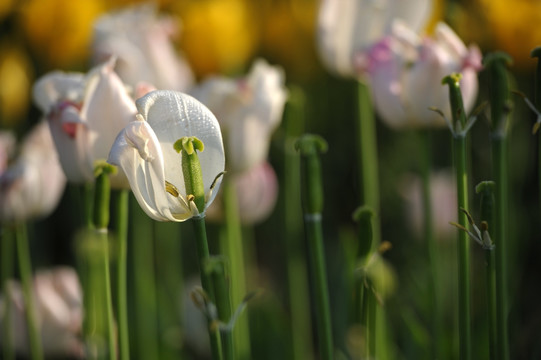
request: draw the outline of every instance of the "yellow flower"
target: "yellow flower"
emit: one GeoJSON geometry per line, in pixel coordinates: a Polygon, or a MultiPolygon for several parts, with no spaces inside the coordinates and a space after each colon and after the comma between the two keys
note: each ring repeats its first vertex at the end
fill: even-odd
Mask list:
{"type": "Polygon", "coordinates": [[[201,77],[208,74],[217,72],[230,74],[237,72],[242,69],[255,53],[258,41],[258,33],[249,1],[239,0],[192,0],[179,3],[171,10],[180,15],[183,24],[181,39],[182,47],[197,76],[201,77]]]}
{"type": "Polygon", "coordinates": [[[21,9],[21,24],[32,49],[47,68],[69,68],[79,63],[85,63],[89,53],[89,46],[92,34],[92,23],[99,14],[104,11],[104,3],[99,0],[32,0],[25,3],[21,9]]]}
{"type": "Polygon", "coordinates": [[[541,22],[541,5],[540,1],[526,0],[509,1],[501,0],[476,0],[457,14],[456,18],[460,33],[469,41],[474,41],[480,44],[484,50],[501,50],[507,52],[513,57],[514,67],[532,68],[537,63],[530,58],[530,51],[541,44],[541,30],[535,26],[541,22]]]}
{"type": "Polygon", "coordinates": [[[18,48],[9,44],[5,43],[0,45],[0,125],[3,127],[12,127],[20,120],[25,117],[29,101],[30,86],[33,79],[33,74],[30,62],[25,53],[18,48]]]}

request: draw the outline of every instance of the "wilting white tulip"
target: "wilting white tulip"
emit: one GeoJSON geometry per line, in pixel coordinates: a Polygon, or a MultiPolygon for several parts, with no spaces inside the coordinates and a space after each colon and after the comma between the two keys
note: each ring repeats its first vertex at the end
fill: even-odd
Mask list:
{"type": "Polygon", "coordinates": [[[186,61],[176,53],[171,40],[179,31],[177,24],[172,18],[157,15],[156,8],[153,4],[144,4],[126,8],[120,11],[107,14],[99,18],[94,25],[93,54],[94,63],[98,63],[115,55],[118,59],[116,70],[123,81],[133,87],[142,81],[150,83],[161,89],[184,91],[193,83],[193,75],[186,61]]]}
{"type": "Polygon", "coordinates": [[[214,115],[200,102],[188,95],[174,91],[158,90],[149,93],[136,101],[138,113],[135,121],[131,122],[118,136],[111,150],[108,162],[119,166],[127,176],[133,192],[143,210],[152,218],[159,221],[183,221],[204,212],[213,200],[221,182],[221,175],[224,171],[225,159],[220,127],[214,115]],[[184,157],[186,155],[198,155],[204,191],[204,205],[197,204],[197,194],[187,193],[186,187],[192,182],[186,178],[184,157]],[[178,153],[178,139],[187,139],[182,144],[184,148],[178,153]],[[199,141],[192,141],[191,137],[196,137],[199,141]]]}
{"type": "MultiPolygon", "coordinates": [[[[74,269],[67,267],[59,267],[54,269],[38,271],[34,278],[34,287],[37,321],[44,353],[48,357],[70,357],[83,358],[83,343],[81,339],[81,334],[83,315],[82,292],[77,275],[74,269]]],[[[8,281],[8,294],[2,294],[0,301],[0,320],[2,324],[0,332],[4,332],[6,316],[10,316],[11,333],[13,337],[15,350],[22,355],[28,355],[29,345],[26,324],[26,313],[21,285],[15,281],[8,281]],[[10,313],[6,314],[4,310],[6,302],[10,303],[10,313]]],[[[1,334],[0,341],[6,338],[1,334]]]]}
{"type": "Polygon", "coordinates": [[[328,69],[342,76],[349,77],[357,77],[364,69],[363,53],[373,44],[389,33],[394,19],[400,19],[417,32],[422,30],[431,15],[432,7],[432,0],[321,0],[318,22],[317,41],[320,56],[328,69]]]}
{"type": "MultiPolygon", "coordinates": [[[[266,161],[241,173],[231,175],[229,180],[232,181],[236,189],[238,204],[238,210],[240,219],[243,224],[253,224],[265,220],[271,213],[276,203],[278,195],[278,183],[276,175],[271,165],[266,161]]],[[[216,220],[223,220],[224,215],[222,206],[211,206],[207,212],[207,218],[209,221],[216,220]]],[[[219,204],[222,200],[220,192],[215,201],[219,204]]]]}
{"type": "Polygon", "coordinates": [[[466,47],[459,37],[444,23],[437,24],[434,37],[420,37],[402,23],[395,23],[393,34],[387,37],[374,46],[370,51],[368,71],[376,110],[384,122],[393,128],[445,126],[445,121],[439,114],[428,109],[432,107],[438,108],[450,119],[450,110],[448,90],[440,81],[449,74],[457,72],[462,73],[461,88],[465,109],[469,112],[475,103],[478,87],[477,73],[481,68],[482,55],[476,46],[466,47]]]}
{"type": "MultiPolygon", "coordinates": [[[[94,164],[96,160],[103,160],[107,158],[110,149],[117,135],[128,123],[134,119],[136,112],[135,103],[129,95],[123,83],[113,70],[116,60],[112,59],[107,62],[91,70],[88,75],[73,73],[65,73],[56,71],[46,75],[37,81],[34,87],[34,99],[47,118],[63,169],[69,181],[76,183],[88,183],[94,181],[94,164]]],[[[128,187],[128,182],[122,173],[118,171],[117,175],[111,177],[111,187],[116,188],[128,187]]]]}
{"type": "Polygon", "coordinates": [[[66,180],[60,165],[47,122],[42,122],[34,127],[23,143],[18,157],[0,176],[0,221],[20,221],[38,217],[44,217],[51,213],[56,207],[65,188],[66,180]]]}
{"type": "Polygon", "coordinates": [[[255,62],[247,76],[239,79],[230,79],[222,77],[210,78],[192,91],[192,95],[205,104],[216,116],[221,125],[226,145],[228,162],[228,171],[239,172],[246,170],[266,160],[271,136],[273,132],[281,122],[285,102],[287,98],[287,91],[284,84],[284,74],[282,69],[271,65],[260,59],[255,62]]]}

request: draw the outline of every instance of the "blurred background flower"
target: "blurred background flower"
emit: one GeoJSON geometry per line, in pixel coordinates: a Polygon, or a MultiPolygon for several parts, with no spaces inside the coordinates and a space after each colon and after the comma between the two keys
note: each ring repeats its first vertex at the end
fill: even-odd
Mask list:
{"type": "Polygon", "coordinates": [[[47,122],[41,122],[33,128],[23,141],[18,157],[9,166],[6,170],[0,173],[0,221],[24,221],[49,215],[57,207],[65,187],[66,179],[62,171],[49,129],[47,122]]]}
{"type": "Polygon", "coordinates": [[[372,46],[367,56],[367,70],[373,92],[375,108],[383,121],[392,128],[435,127],[445,126],[445,122],[441,115],[429,109],[433,107],[441,110],[447,118],[451,119],[448,91],[441,83],[441,79],[452,73],[460,72],[462,76],[460,84],[465,110],[469,113],[476,101],[478,86],[477,73],[482,67],[481,62],[482,56],[478,47],[472,44],[468,49],[449,26],[443,23],[437,25],[433,37],[420,37],[403,23],[395,21],[391,34],[372,46]]]}
{"type": "Polygon", "coordinates": [[[199,78],[212,74],[235,74],[242,70],[255,54],[258,46],[259,34],[257,30],[257,18],[254,14],[254,3],[247,0],[191,0],[189,1],[176,2],[171,7],[171,12],[180,16],[183,22],[183,33],[181,44],[194,71],[199,78]]]}
{"type": "Polygon", "coordinates": [[[154,4],[147,3],[142,5],[128,7],[102,16],[94,22],[94,33],[92,47],[92,58],[94,64],[99,64],[113,56],[117,59],[115,70],[124,82],[134,88],[138,83],[143,82],[152,84],[159,89],[186,91],[193,82],[193,76],[191,70],[185,60],[176,53],[171,38],[179,35],[179,24],[170,17],[157,14],[157,10],[154,4]]]}
{"type": "MultiPolygon", "coordinates": [[[[34,287],[36,310],[44,353],[47,358],[65,357],[74,358],[84,358],[84,347],[81,337],[83,317],[82,291],[76,271],[72,268],[63,266],[38,271],[34,277],[34,287]]],[[[10,323],[14,341],[15,349],[20,356],[28,356],[29,349],[26,322],[26,312],[24,307],[22,289],[19,282],[12,280],[8,282],[7,293],[3,293],[0,299],[0,321],[2,325],[0,329],[0,341],[6,338],[4,336],[6,316],[10,316],[10,323]],[[6,302],[10,302],[11,313],[6,314],[4,308],[6,302]]]]}
{"type": "MultiPolygon", "coordinates": [[[[135,118],[136,110],[134,101],[127,92],[125,86],[114,71],[115,59],[111,58],[107,62],[92,69],[88,74],[55,72],[49,73],[38,80],[34,86],[34,100],[48,121],[63,169],[69,181],[80,184],[93,183],[95,161],[107,159],[111,147],[118,133],[131,121],[135,118]]],[[[120,172],[111,177],[111,186],[115,188],[128,188],[128,183],[124,173],[120,172]]]]}

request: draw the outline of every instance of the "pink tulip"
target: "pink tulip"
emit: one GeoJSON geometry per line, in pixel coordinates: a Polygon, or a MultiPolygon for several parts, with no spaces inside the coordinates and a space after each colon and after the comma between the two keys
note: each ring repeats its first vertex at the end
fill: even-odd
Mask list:
{"type": "Polygon", "coordinates": [[[356,78],[363,75],[360,68],[355,63],[358,58],[359,54],[366,52],[371,46],[390,32],[392,22],[396,19],[400,19],[417,31],[421,31],[428,21],[431,14],[432,2],[428,0],[321,0],[318,22],[317,41],[319,52],[323,62],[329,70],[341,76],[356,78]]]}
{"type": "Polygon", "coordinates": [[[396,22],[393,28],[393,33],[373,46],[368,55],[367,69],[373,92],[375,107],[382,120],[388,125],[396,129],[418,127],[438,127],[445,126],[445,121],[440,115],[428,109],[432,107],[440,109],[450,119],[450,110],[448,89],[441,84],[442,78],[455,72],[462,72],[461,88],[465,108],[468,113],[475,103],[478,87],[477,73],[481,68],[481,54],[478,48],[473,45],[467,48],[450,27],[442,23],[438,24],[433,37],[420,37],[402,23],[396,22]]]}

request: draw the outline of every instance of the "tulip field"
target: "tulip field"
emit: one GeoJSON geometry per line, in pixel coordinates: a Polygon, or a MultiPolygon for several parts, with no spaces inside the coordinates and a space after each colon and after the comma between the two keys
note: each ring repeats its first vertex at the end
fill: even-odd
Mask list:
{"type": "Polygon", "coordinates": [[[541,171],[541,34],[534,26],[541,21],[541,5],[533,1],[439,0],[182,0],[77,0],[4,0],[0,5],[0,359],[199,360],[252,360],[541,359],[540,261],[541,171]]]}

